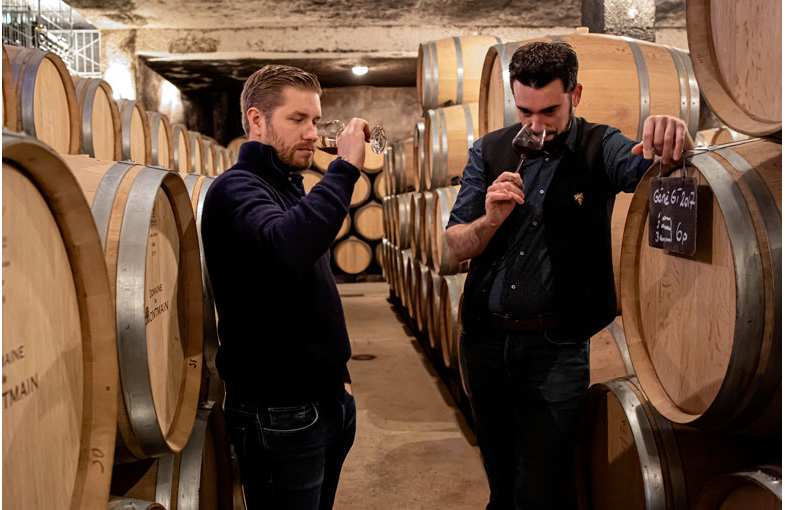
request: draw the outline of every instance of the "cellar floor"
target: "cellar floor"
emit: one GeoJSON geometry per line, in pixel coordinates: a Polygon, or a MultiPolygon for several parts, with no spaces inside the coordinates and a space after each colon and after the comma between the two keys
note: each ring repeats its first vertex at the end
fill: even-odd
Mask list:
{"type": "Polygon", "coordinates": [[[434,371],[418,342],[405,327],[388,301],[388,285],[381,283],[339,284],[354,356],[371,355],[371,360],[352,360],[349,364],[358,411],[358,429],[355,443],[345,463],[334,509],[339,510],[441,510],[482,509],[487,502],[488,490],[476,440],[441,379],[434,371]]]}

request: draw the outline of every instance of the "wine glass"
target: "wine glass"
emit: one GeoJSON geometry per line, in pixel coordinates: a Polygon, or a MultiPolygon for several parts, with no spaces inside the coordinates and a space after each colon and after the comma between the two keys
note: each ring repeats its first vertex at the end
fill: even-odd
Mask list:
{"type": "MultiPolygon", "coordinates": [[[[345,128],[345,124],[340,120],[331,120],[317,124],[317,133],[321,150],[333,154],[337,154],[337,138],[345,128]]],[[[387,145],[387,136],[381,121],[377,121],[370,134],[370,142],[371,150],[377,154],[382,154],[387,145]]]]}

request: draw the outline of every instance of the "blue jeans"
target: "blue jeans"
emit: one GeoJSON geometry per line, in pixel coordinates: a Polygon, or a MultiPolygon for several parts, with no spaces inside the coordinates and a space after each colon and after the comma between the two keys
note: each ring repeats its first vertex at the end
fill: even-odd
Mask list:
{"type": "Polygon", "coordinates": [[[354,398],[346,392],[339,397],[285,407],[257,407],[243,402],[233,401],[228,394],[224,407],[225,417],[231,441],[237,454],[248,510],[326,510],[332,508],[343,463],[354,441],[356,426],[356,411],[354,398]]]}
{"type": "Polygon", "coordinates": [[[479,444],[490,488],[490,500],[486,510],[571,510],[577,507],[575,480],[575,457],[577,426],[581,401],[589,383],[588,340],[550,337],[543,334],[507,334],[488,331],[480,335],[462,334],[460,342],[461,358],[466,375],[479,444]]]}

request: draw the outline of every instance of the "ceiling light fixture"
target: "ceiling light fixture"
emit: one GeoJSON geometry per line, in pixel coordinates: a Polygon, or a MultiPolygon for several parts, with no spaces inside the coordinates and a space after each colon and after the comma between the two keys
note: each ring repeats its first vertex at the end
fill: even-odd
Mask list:
{"type": "Polygon", "coordinates": [[[367,66],[357,65],[352,67],[352,73],[357,76],[362,76],[368,73],[369,68],[367,66]]]}

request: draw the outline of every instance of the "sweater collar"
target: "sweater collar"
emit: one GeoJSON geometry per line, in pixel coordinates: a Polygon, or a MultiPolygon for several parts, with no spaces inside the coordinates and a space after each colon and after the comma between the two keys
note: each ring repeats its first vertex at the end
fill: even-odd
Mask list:
{"type": "Polygon", "coordinates": [[[256,141],[244,142],[240,148],[237,166],[251,171],[262,177],[272,177],[281,182],[293,182],[295,185],[303,180],[299,169],[286,164],[280,160],[275,150],[272,146],[256,141]]]}

